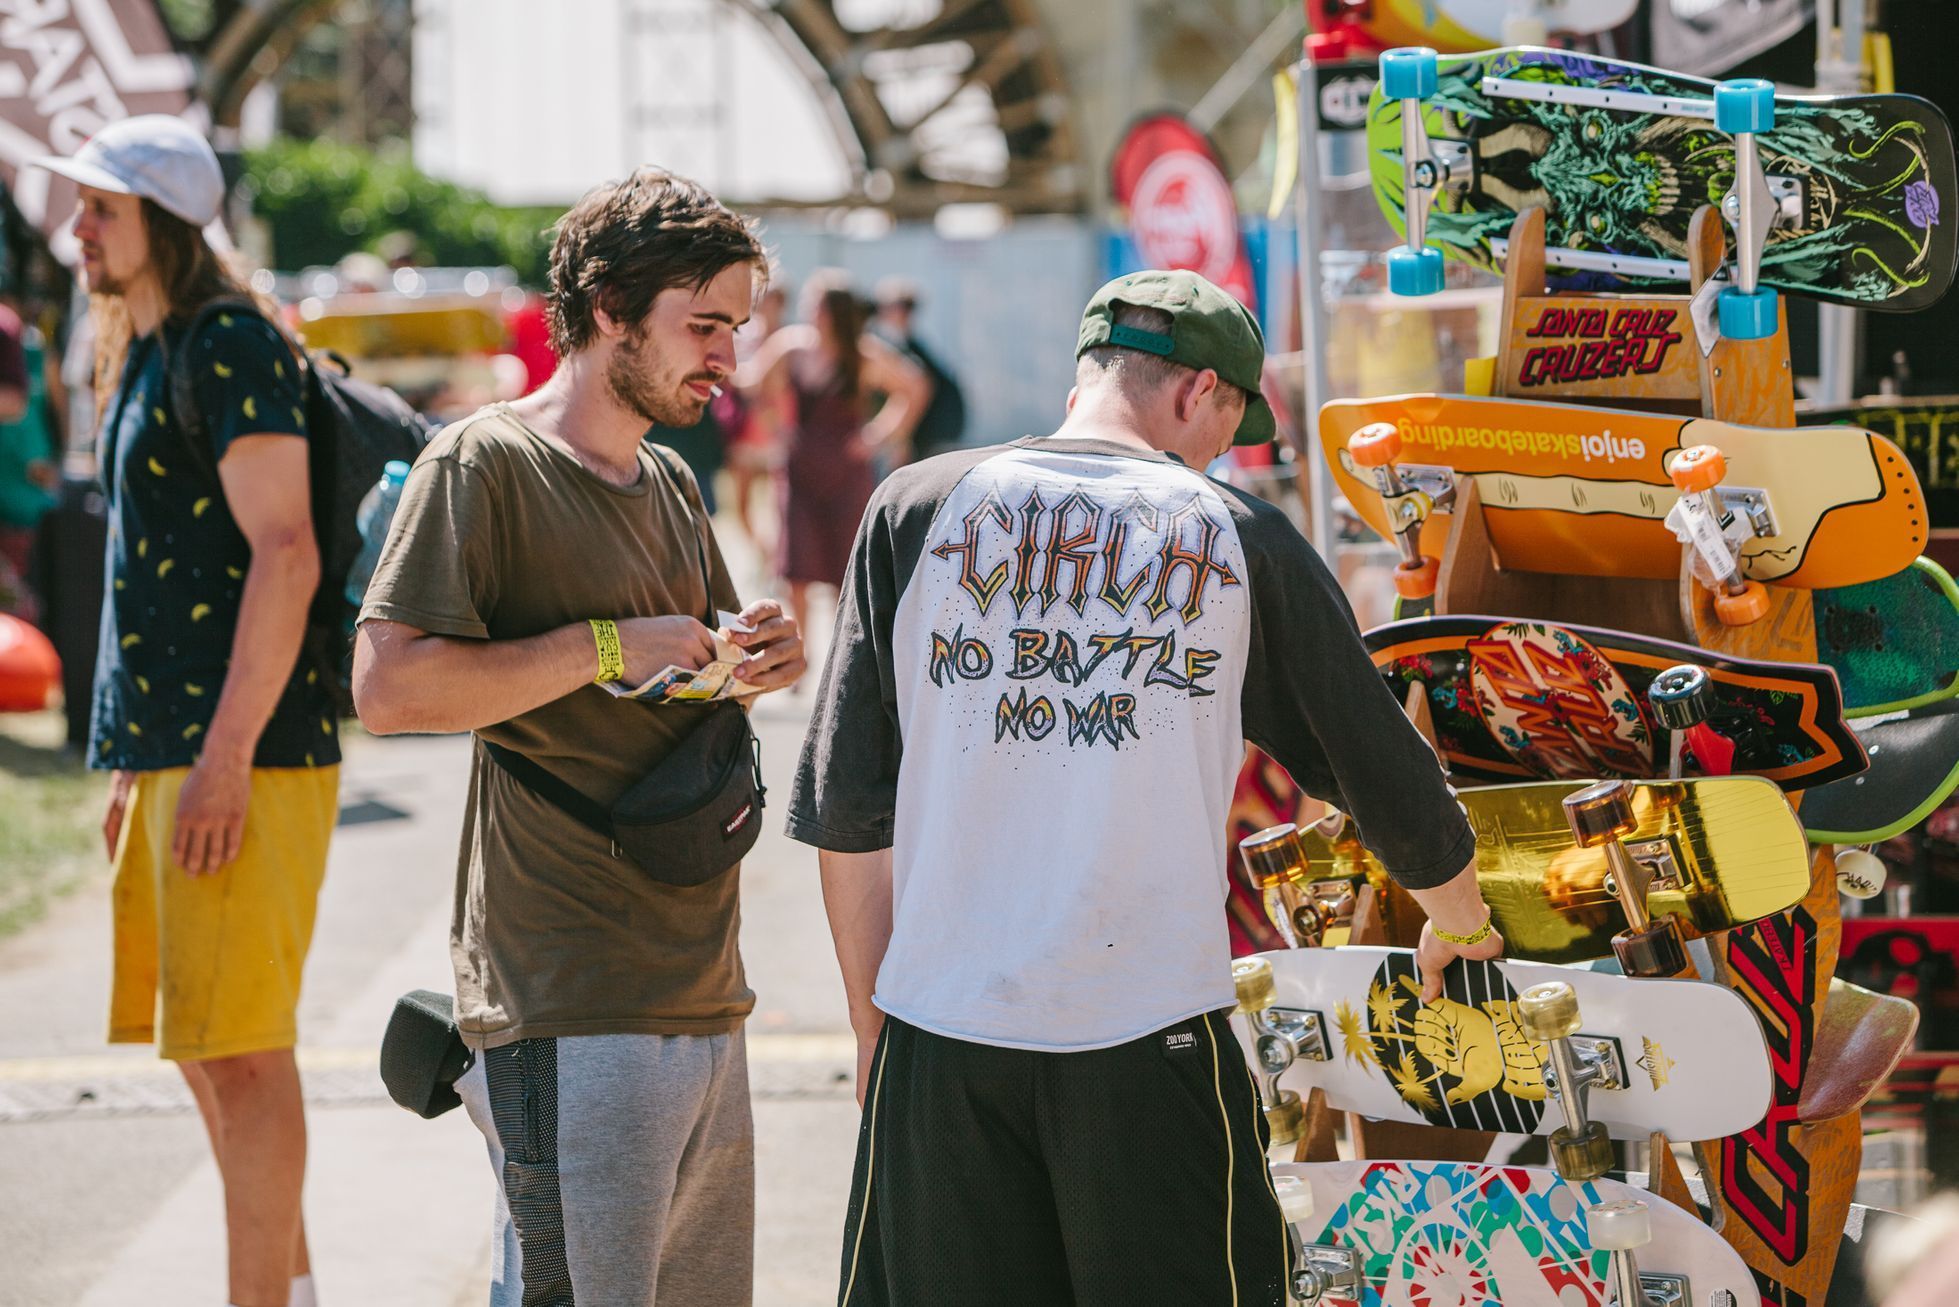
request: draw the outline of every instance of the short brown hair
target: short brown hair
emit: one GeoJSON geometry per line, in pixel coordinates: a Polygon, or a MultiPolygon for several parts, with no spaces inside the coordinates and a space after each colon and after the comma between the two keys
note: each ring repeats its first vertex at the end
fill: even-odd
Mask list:
{"type": "Polygon", "coordinates": [[[750,262],[759,271],[766,267],[766,253],[751,221],[730,211],[697,183],[661,169],[643,166],[623,181],[608,182],[587,193],[558,223],[551,253],[546,308],[552,349],[562,358],[588,346],[597,335],[596,312],[601,309],[616,320],[634,325],[646,316],[659,292],[678,287],[699,290],[732,265],[750,262]]]}

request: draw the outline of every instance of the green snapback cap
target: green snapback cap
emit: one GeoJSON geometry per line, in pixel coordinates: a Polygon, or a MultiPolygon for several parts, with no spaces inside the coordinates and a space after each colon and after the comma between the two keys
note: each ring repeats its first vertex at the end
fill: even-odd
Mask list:
{"type": "Polygon", "coordinates": [[[1155,354],[1197,370],[1208,368],[1245,392],[1249,400],[1233,441],[1240,446],[1271,441],[1277,431],[1274,416],[1260,389],[1265,350],[1261,331],[1251,312],[1230,294],[1197,273],[1180,270],[1149,270],[1122,276],[1104,285],[1091,299],[1082,317],[1076,357],[1095,347],[1114,346],[1155,354]],[[1116,308],[1119,304],[1163,310],[1173,318],[1169,335],[1115,323],[1116,308]]]}

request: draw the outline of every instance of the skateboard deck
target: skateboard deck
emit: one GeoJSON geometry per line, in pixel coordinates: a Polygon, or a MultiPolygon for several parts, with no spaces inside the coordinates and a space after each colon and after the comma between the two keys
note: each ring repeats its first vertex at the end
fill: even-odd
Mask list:
{"type": "Polygon", "coordinates": [[[1874,716],[1930,704],[1959,694],[1959,586],[1944,568],[1924,556],[1894,576],[1854,586],[1820,590],[1814,595],[1818,659],[1836,670],[1848,716],[1874,716]]]}
{"type": "Polygon", "coordinates": [[[1926,495],[1933,530],[1959,530],[1959,397],[1890,397],[1878,396],[1841,407],[1821,408],[1799,414],[1805,424],[1841,423],[1879,432],[1899,446],[1914,465],[1926,495]]]}
{"type": "Polygon", "coordinates": [[[1840,976],[1833,977],[1828,994],[1817,1017],[1811,1064],[1798,1097],[1798,1118],[1805,1123],[1830,1121],[1861,1108],[1881,1087],[1910,1048],[1919,1025],[1919,1014],[1910,1001],[1857,986],[1840,976]]]}
{"type": "Polygon", "coordinates": [[[1471,616],[1432,616],[1394,622],[1367,632],[1362,639],[1399,701],[1418,683],[1428,695],[1437,747],[1457,781],[1501,783],[1526,778],[1664,778],[1669,768],[1669,734],[1655,716],[1647,692],[1660,672],[1689,663],[1708,672],[1713,698],[1708,725],[1735,749],[1733,760],[1718,772],[1760,775],[1789,790],[1821,784],[1864,770],[1863,748],[1844,721],[1835,676],[1824,666],[1729,659],[1691,646],[1606,630],[1471,616]]]}
{"type": "Polygon", "coordinates": [[[1691,1307],[1726,1301],[1734,1307],[1759,1307],[1760,1298],[1747,1267],[1719,1235],[1688,1213],[1646,1192],[1609,1179],[1570,1184],[1548,1168],[1414,1161],[1276,1163],[1273,1174],[1296,1176],[1310,1186],[1314,1214],[1300,1226],[1308,1243],[1344,1247],[1359,1253],[1365,1289],[1362,1307],[1601,1307],[1612,1300],[1610,1253],[1592,1246],[1586,1213],[1602,1203],[1635,1199],[1647,1203],[1654,1238],[1638,1255],[1642,1273],[1682,1275],[1692,1286],[1691,1307]]]}
{"type": "Polygon", "coordinates": [[[1298,1059],[1280,1080],[1301,1094],[1324,1089],[1329,1106],[1367,1117],[1457,1128],[1547,1134],[1564,1119],[1543,1084],[1543,1048],[1528,1040],[1518,1023],[1515,1005],[1522,991],[1551,979],[1568,983],[1577,995],[1583,1036],[1607,1040],[1617,1053],[1622,1087],[1592,1090],[1588,1111],[1618,1139],[1645,1139],[1655,1130],[1682,1141],[1720,1137],[1746,1129],[1760,1119],[1770,1102],[1770,1063],[1759,1020],[1739,994],[1705,981],[1640,978],[1521,961],[1453,962],[1446,972],[1443,998],[1424,1008],[1412,951],[1352,946],[1281,950],[1258,955],[1272,963],[1277,1009],[1318,1013],[1329,1042],[1330,1060],[1298,1059]]]}
{"type": "MultiPolygon", "coordinates": [[[[1743,776],[1634,784],[1633,805],[1639,826],[1631,841],[1661,840],[1676,862],[1673,876],[1655,881],[1646,900],[1652,916],[1675,915],[1688,935],[1715,933],[1781,911],[1800,901],[1811,884],[1809,854],[1801,827],[1779,788],[1764,779],[1743,776]]],[[[1461,789],[1458,796],[1476,833],[1478,880],[1510,956],[1560,964],[1610,956],[1612,935],[1627,928],[1622,906],[1606,886],[1607,856],[1602,848],[1580,849],[1569,829],[1561,800],[1585,784],[1565,781],[1461,789]]],[[[1351,825],[1331,836],[1323,826],[1301,829],[1309,879],[1385,879],[1386,872],[1356,837],[1351,825]]]]}
{"type": "Polygon", "coordinates": [[[1852,723],[1869,756],[1870,766],[1864,773],[1811,789],[1802,804],[1802,823],[1813,841],[1843,844],[1869,844],[1888,839],[1919,824],[1959,788],[1959,700],[1948,700],[1893,715],[1858,719],[1852,723]]]}
{"type": "MultiPolygon", "coordinates": [[[[1690,223],[1697,207],[1720,203],[1735,174],[1734,140],[1704,118],[1571,102],[1589,90],[1710,102],[1716,83],[1639,65],[1538,48],[1507,48],[1440,60],[1438,92],[1423,104],[1430,142],[1457,155],[1427,219],[1427,242],[1454,257],[1494,270],[1500,262],[1491,242],[1505,239],[1518,212],[1534,204],[1547,209],[1547,245],[1591,253],[1670,260],[1679,264],[1677,277],[1589,271],[1565,280],[1568,288],[1635,290],[1686,283],[1690,223]],[[1544,100],[1489,93],[1486,77],[1545,95],[1544,100]]],[[[1869,309],[1914,312],[1942,297],[1959,265],[1953,137],[1947,119],[1933,103],[1904,94],[1835,97],[1775,97],[1775,127],[1759,137],[1769,184],[1786,187],[1786,222],[1770,231],[1760,276],[1766,286],[1869,309]]],[[[1405,232],[1401,105],[1378,86],[1370,100],[1367,130],[1375,192],[1392,226],[1405,232]]]]}
{"type": "MultiPolygon", "coordinates": [[[[1398,469],[1439,468],[1476,480],[1491,543],[1502,568],[1522,571],[1667,580],[1680,576],[1682,545],[1664,520],[1681,496],[1667,470],[1681,451],[1703,443],[1720,447],[1728,465],[1723,487],[1764,491],[1773,517],[1773,532],[1748,538],[1740,547],[1743,575],[1752,580],[1811,589],[1852,585],[1887,577],[1911,565],[1930,536],[1918,482],[1901,452],[1884,438],[1848,427],[1776,430],[1658,414],[1543,402],[1437,395],[1331,402],[1321,409],[1321,442],[1337,484],[1357,514],[1386,539],[1395,529],[1375,476],[1354,462],[1347,442],[1364,427],[1385,422],[1401,433],[1398,469]]],[[[1438,511],[1421,528],[1422,553],[1439,559],[1447,543],[1449,516],[1438,511]]]]}

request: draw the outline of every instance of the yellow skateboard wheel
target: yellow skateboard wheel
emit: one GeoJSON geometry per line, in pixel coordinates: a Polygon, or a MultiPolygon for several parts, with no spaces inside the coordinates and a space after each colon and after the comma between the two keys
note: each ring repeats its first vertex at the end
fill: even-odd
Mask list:
{"type": "Polygon", "coordinates": [[[1557,1127],[1548,1138],[1548,1146],[1555,1170],[1568,1182],[1586,1182],[1604,1177],[1616,1161],[1613,1144],[1603,1123],[1593,1121],[1583,1135],[1574,1135],[1565,1127],[1557,1127]]]}
{"type": "Polygon", "coordinates": [[[1280,1090],[1278,1104],[1265,1107],[1264,1114],[1269,1130],[1269,1145],[1279,1145],[1297,1142],[1303,1128],[1303,1107],[1299,1094],[1290,1090],[1280,1090]]]}
{"type": "Polygon", "coordinates": [[[1394,588],[1401,597],[1409,599],[1422,599],[1431,596],[1436,592],[1439,577],[1440,560],[1433,557],[1424,557],[1420,565],[1411,565],[1405,562],[1398,564],[1393,575],[1394,588]]]}
{"type": "Polygon", "coordinates": [[[1298,884],[1304,882],[1307,857],[1296,826],[1291,823],[1283,823],[1259,831],[1239,841],[1241,858],[1258,888],[1268,890],[1287,882],[1298,884]]]}
{"type": "Polygon", "coordinates": [[[1631,798],[1631,788],[1623,779],[1598,782],[1563,798],[1564,811],[1576,842],[1583,848],[1597,847],[1634,833],[1638,829],[1631,798]]]}
{"type": "Polygon", "coordinates": [[[1766,616],[1772,606],[1763,584],[1755,581],[1746,581],[1741,592],[1732,594],[1720,590],[1714,594],[1713,603],[1717,618],[1726,626],[1737,627],[1751,624],[1766,616]]]}
{"type": "Polygon", "coordinates": [[[1276,1000],[1274,977],[1270,961],[1256,956],[1237,959],[1232,965],[1232,973],[1237,999],[1237,1013],[1245,1015],[1254,1014],[1272,1006],[1276,1000]]]}
{"type": "Polygon", "coordinates": [[[1595,1249],[1611,1251],[1628,1251],[1646,1246],[1652,1238],[1650,1214],[1647,1204],[1637,1199],[1618,1199],[1599,1204],[1590,1208],[1586,1213],[1589,1238],[1595,1249]]]}
{"type": "Polygon", "coordinates": [[[1673,461],[1668,470],[1670,478],[1683,495],[1711,490],[1722,482],[1726,475],[1725,457],[1717,446],[1704,444],[1687,448],[1673,461]]]}
{"type": "Polygon", "coordinates": [[[1546,1042],[1576,1034],[1581,1023],[1576,993],[1568,983],[1561,981],[1548,981],[1533,986],[1523,992],[1517,1003],[1519,1021],[1526,1035],[1535,1042],[1546,1042]]]}
{"type": "Polygon", "coordinates": [[[1400,455],[1403,443],[1399,430],[1392,424],[1383,422],[1370,424],[1362,428],[1349,439],[1348,450],[1355,463],[1363,467],[1378,468],[1394,462],[1400,455]]]}

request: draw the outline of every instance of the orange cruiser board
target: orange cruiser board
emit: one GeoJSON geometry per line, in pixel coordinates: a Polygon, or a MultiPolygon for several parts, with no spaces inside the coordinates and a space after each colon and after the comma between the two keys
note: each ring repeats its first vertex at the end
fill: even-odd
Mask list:
{"type": "MultiPolygon", "coordinates": [[[[1901,450],[1886,438],[1854,427],[1771,429],[1666,415],[1543,402],[1455,396],[1409,395],[1328,403],[1321,411],[1321,441],[1339,487],[1359,516],[1387,539],[1420,521],[1419,550],[1431,560],[1443,553],[1450,522],[1446,490],[1458,475],[1475,478],[1491,545],[1506,570],[1669,580],[1680,575],[1682,541],[1666,520],[1684,496],[1669,469],[1690,449],[1713,446],[1721,473],[1712,493],[1733,515],[1742,578],[1812,589],[1862,584],[1909,567],[1928,539],[1929,520],[1917,475],[1901,450]],[[1397,494],[1384,496],[1383,449],[1391,449],[1397,494]]],[[[1680,468],[1684,481],[1687,466],[1711,461],[1700,451],[1680,468]]]]}

